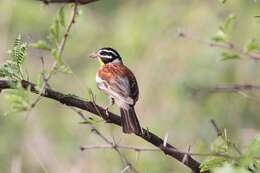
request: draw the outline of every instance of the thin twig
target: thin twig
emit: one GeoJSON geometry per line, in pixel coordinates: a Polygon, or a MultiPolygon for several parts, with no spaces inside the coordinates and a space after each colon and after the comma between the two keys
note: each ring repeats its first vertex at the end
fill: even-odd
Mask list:
{"type": "Polygon", "coordinates": [[[259,53],[251,52],[245,52],[242,48],[238,46],[233,43],[218,43],[205,40],[202,39],[188,34],[183,32],[179,32],[178,35],[179,37],[188,39],[189,40],[195,41],[199,43],[201,43],[207,45],[211,47],[214,47],[229,50],[236,52],[242,56],[250,58],[256,60],[260,60],[260,55],[259,53]]]}
{"type": "MultiPolygon", "coordinates": [[[[68,38],[69,33],[71,30],[73,24],[75,23],[75,19],[77,14],[78,8],[78,4],[76,3],[75,2],[72,10],[70,19],[68,24],[66,28],[62,39],[58,47],[58,55],[61,59],[63,53],[66,42],[68,38]]],[[[32,108],[36,106],[36,104],[40,101],[42,93],[43,93],[48,85],[48,83],[54,73],[56,69],[58,64],[57,61],[55,61],[52,66],[48,75],[45,77],[43,86],[42,87],[40,90],[40,94],[39,95],[32,104],[31,106],[32,108]]]]}
{"type": "Polygon", "coordinates": [[[210,121],[214,128],[217,134],[217,136],[222,136],[222,132],[216,123],[214,119],[211,119],[210,121]]]}
{"type": "MultiPolygon", "coordinates": [[[[157,148],[148,148],[132,146],[121,145],[117,144],[111,145],[103,144],[105,145],[95,145],[81,146],[80,148],[83,152],[84,150],[101,149],[111,149],[116,147],[116,148],[124,150],[131,150],[137,152],[144,152],[149,151],[156,152],[161,150],[157,148]]],[[[183,160],[187,161],[187,157],[190,155],[197,156],[205,157],[212,156],[228,158],[232,158],[234,157],[223,153],[197,153],[191,152],[188,150],[187,152],[174,149],[172,149],[172,150],[180,152],[185,155],[186,155],[183,160]]]]}
{"type": "Polygon", "coordinates": [[[250,84],[231,84],[229,85],[219,85],[212,87],[203,87],[191,88],[192,95],[196,97],[202,97],[206,96],[210,94],[219,93],[237,93],[247,98],[255,101],[259,101],[260,103],[260,99],[250,96],[243,91],[260,91],[260,85],[250,84]]]}
{"type": "MultiPolygon", "coordinates": [[[[118,154],[121,160],[125,167],[127,167],[131,169],[134,173],[138,173],[138,171],[133,166],[129,160],[128,162],[128,160],[121,152],[116,146],[115,142],[110,141],[107,137],[100,132],[94,125],[90,124],[89,125],[91,128],[91,132],[93,132],[98,136],[110,146],[110,148],[114,149],[118,154]]],[[[74,111],[82,118],[86,121],[87,119],[85,115],[79,110],[78,110],[73,107],[69,107],[74,111]]],[[[82,147],[81,147],[80,148],[82,151],[86,149],[82,147]]]]}
{"type": "Polygon", "coordinates": [[[156,148],[148,148],[140,147],[130,146],[124,145],[114,144],[113,146],[109,145],[95,145],[83,146],[79,147],[83,150],[96,149],[103,149],[116,147],[117,148],[128,150],[132,150],[136,152],[151,151],[160,151],[160,149],[156,148]]]}
{"type": "Polygon", "coordinates": [[[80,4],[85,5],[99,0],[39,0],[37,1],[41,1],[47,4],[52,3],[76,3],[76,2],[80,4]]]}

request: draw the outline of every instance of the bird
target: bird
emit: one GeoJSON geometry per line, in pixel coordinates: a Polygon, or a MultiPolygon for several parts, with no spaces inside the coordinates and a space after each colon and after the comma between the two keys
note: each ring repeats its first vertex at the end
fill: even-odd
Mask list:
{"type": "Polygon", "coordinates": [[[129,134],[133,133],[138,134],[143,134],[142,128],[137,117],[134,107],[138,99],[139,95],[139,90],[137,81],[134,74],[128,67],[124,65],[122,58],[116,50],[112,48],[108,47],[104,47],[90,54],[90,58],[98,60],[100,64],[100,68],[98,70],[96,74],[96,83],[98,88],[110,97],[110,105],[106,107],[106,110],[115,103],[120,109],[121,118],[121,122],[123,133],[129,134]]]}

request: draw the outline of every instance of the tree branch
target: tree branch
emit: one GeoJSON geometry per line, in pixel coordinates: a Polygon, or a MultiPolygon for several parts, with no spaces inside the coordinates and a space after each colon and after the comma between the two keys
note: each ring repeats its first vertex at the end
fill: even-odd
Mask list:
{"type": "Polygon", "coordinates": [[[212,47],[219,48],[229,50],[237,53],[241,55],[242,56],[247,57],[254,60],[260,60],[260,55],[259,53],[251,52],[245,52],[242,48],[238,46],[233,43],[217,43],[201,39],[188,34],[183,32],[179,32],[178,35],[179,37],[188,39],[189,40],[196,41],[196,42],[204,44],[210,46],[208,47],[212,47]]]}
{"type": "Polygon", "coordinates": [[[37,1],[41,1],[45,3],[45,4],[54,3],[76,3],[84,5],[87,4],[97,1],[99,0],[39,0],[37,1]]]}
{"type": "Polygon", "coordinates": [[[192,91],[193,95],[198,96],[205,96],[209,94],[220,93],[225,93],[225,92],[229,93],[245,91],[260,91],[260,85],[246,84],[232,84],[230,85],[219,85],[212,87],[207,87],[197,88],[192,89],[192,91]]]}
{"type": "MultiPolygon", "coordinates": [[[[53,90],[49,88],[46,88],[41,94],[41,96],[55,100],[63,104],[81,109],[92,113],[99,117],[104,119],[107,123],[111,123],[116,125],[121,126],[121,117],[111,112],[108,112],[108,116],[105,109],[91,101],[89,101],[83,100],[75,96],[73,96],[69,94],[64,94],[60,92],[53,90]]],[[[194,159],[188,154],[185,154],[176,149],[175,147],[168,143],[167,142],[165,146],[164,144],[164,140],[158,136],[149,131],[143,128],[144,134],[140,134],[136,136],[138,136],[157,147],[167,155],[168,155],[174,158],[182,163],[188,167],[195,173],[200,173],[200,163],[194,159]],[[185,156],[185,162],[182,161],[185,156]]],[[[36,94],[39,94],[39,91],[36,89],[35,84],[29,82],[22,79],[21,84],[24,88],[26,88],[30,87],[31,91],[36,94]]],[[[4,80],[0,80],[0,91],[4,89],[12,89],[12,85],[10,81],[4,80]]],[[[206,173],[209,173],[209,171],[206,171],[206,173]]]]}
{"type": "MultiPolygon", "coordinates": [[[[101,149],[111,149],[116,148],[126,150],[131,150],[137,152],[144,152],[151,151],[156,152],[161,150],[158,148],[147,148],[141,147],[131,146],[116,144],[110,145],[106,144],[104,145],[95,145],[81,146],[80,148],[83,152],[84,150],[101,149]]],[[[233,158],[235,159],[236,157],[231,156],[227,154],[219,153],[194,153],[187,151],[189,152],[181,151],[177,151],[187,155],[199,156],[206,157],[213,156],[217,157],[228,158],[233,158]]]]}

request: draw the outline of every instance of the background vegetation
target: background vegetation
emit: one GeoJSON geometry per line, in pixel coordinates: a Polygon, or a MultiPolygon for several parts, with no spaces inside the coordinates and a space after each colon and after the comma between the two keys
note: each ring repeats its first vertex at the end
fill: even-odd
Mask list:
{"type": "MultiPolygon", "coordinates": [[[[101,47],[109,46],[118,50],[124,59],[125,63],[133,70],[139,83],[140,95],[136,108],[143,126],[161,136],[169,134],[168,141],[183,151],[187,151],[190,145],[193,153],[209,152],[217,133],[210,122],[212,118],[222,127],[227,129],[227,136],[232,142],[237,144],[242,151],[259,132],[260,118],[259,114],[260,110],[259,104],[260,96],[257,91],[223,92],[208,92],[207,88],[232,84],[259,84],[259,62],[243,55],[239,60],[236,56],[223,56],[230,60],[224,62],[222,53],[223,51],[189,38],[183,38],[178,35],[180,31],[192,37],[210,41],[217,34],[222,30],[218,28],[225,24],[226,18],[232,14],[237,17],[232,19],[233,27],[227,30],[228,41],[243,48],[253,37],[259,43],[260,29],[260,19],[254,16],[259,15],[260,5],[258,1],[243,0],[229,1],[223,4],[218,1],[194,0],[174,0],[126,1],[114,0],[106,1],[102,0],[85,6],[81,6],[79,14],[73,27],[63,54],[63,62],[72,69],[72,74],[57,73],[50,81],[52,87],[66,93],[71,93],[89,99],[89,89],[95,94],[98,103],[106,105],[108,100],[106,96],[96,89],[95,82],[95,73],[98,67],[97,62],[90,60],[87,55],[101,47]]],[[[20,171],[29,173],[54,172],[69,172],[73,173],[84,172],[120,172],[122,168],[120,159],[114,150],[91,150],[82,152],[78,146],[87,145],[103,144],[102,140],[90,132],[88,126],[80,124],[81,120],[72,110],[45,98],[29,113],[19,113],[4,115],[10,109],[10,105],[5,98],[11,95],[4,92],[0,96],[0,173],[11,172],[16,173],[20,171]]],[[[1,0],[0,5],[0,50],[1,64],[8,57],[7,50],[12,49],[13,41],[20,33],[26,42],[33,43],[46,37],[54,17],[61,5],[44,5],[36,1],[20,0],[1,0]]],[[[182,165],[158,152],[143,152],[123,151],[129,159],[140,172],[191,172],[182,165]]],[[[33,49],[29,46],[27,59],[25,63],[29,80],[38,81],[42,68],[41,58],[43,56],[46,70],[51,66],[53,59],[47,51],[33,49]]],[[[133,136],[123,135],[120,128],[100,121],[94,125],[107,136],[112,137],[121,144],[150,147],[147,143],[133,136]]],[[[70,13],[70,6],[64,8],[66,19],[70,13]]],[[[205,157],[195,157],[200,160],[205,160],[205,157]]],[[[115,106],[112,111],[118,112],[115,106]]],[[[260,51],[257,47],[253,51],[260,51]]]]}

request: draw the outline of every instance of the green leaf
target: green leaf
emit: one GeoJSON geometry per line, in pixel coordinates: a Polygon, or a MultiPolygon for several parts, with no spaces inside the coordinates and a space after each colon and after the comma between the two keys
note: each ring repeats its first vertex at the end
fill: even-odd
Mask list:
{"type": "Polygon", "coordinates": [[[251,52],[260,52],[260,46],[256,41],[255,39],[250,39],[246,44],[244,49],[246,53],[251,52]]]}
{"type": "Polygon", "coordinates": [[[67,74],[72,74],[73,73],[71,69],[68,65],[62,64],[64,65],[59,65],[56,70],[56,71],[61,72],[67,74]]]}
{"type": "Polygon", "coordinates": [[[24,62],[26,57],[27,43],[23,42],[22,39],[21,35],[19,34],[17,38],[15,40],[13,48],[9,51],[10,53],[11,59],[19,65],[22,65],[24,62]]]}
{"type": "Polygon", "coordinates": [[[213,169],[214,168],[220,167],[226,162],[225,158],[221,157],[211,157],[211,158],[207,160],[202,162],[200,166],[200,171],[202,172],[213,169]]]}
{"type": "Polygon", "coordinates": [[[224,30],[223,31],[223,27],[220,27],[219,30],[218,30],[216,35],[212,37],[212,40],[216,42],[225,42],[227,40],[227,36],[224,30]]]}
{"type": "Polygon", "coordinates": [[[222,61],[231,60],[240,59],[240,56],[238,54],[234,53],[226,52],[222,52],[221,56],[222,55],[221,61],[222,59],[222,61]]]}
{"type": "Polygon", "coordinates": [[[260,156],[260,136],[256,136],[251,142],[249,146],[247,148],[243,155],[243,156],[240,161],[240,164],[245,167],[249,167],[251,165],[256,163],[257,162],[257,158],[259,158],[260,156]]]}
{"type": "Polygon", "coordinates": [[[232,14],[228,16],[224,24],[224,30],[226,34],[229,34],[230,30],[231,31],[234,24],[235,18],[236,18],[235,15],[232,14]]]}
{"type": "Polygon", "coordinates": [[[65,27],[65,19],[64,6],[60,8],[58,12],[58,18],[61,25],[61,26],[65,27]]]}
{"type": "Polygon", "coordinates": [[[37,42],[30,45],[31,46],[38,49],[41,49],[50,51],[51,49],[50,45],[48,45],[48,43],[42,40],[38,40],[37,42]]]}
{"type": "Polygon", "coordinates": [[[226,140],[223,140],[225,139],[221,136],[218,136],[215,140],[211,145],[211,151],[213,151],[215,153],[223,153],[227,152],[228,148],[228,144],[226,140]]]}
{"type": "Polygon", "coordinates": [[[236,17],[232,14],[228,16],[225,21],[223,25],[219,26],[217,33],[212,37],[212,40],[216,42],[228,42],[230,33],[234,24],[235,19],[236,17]]]}
{"type": "Polygon", "coordinates": [[[27,55],[27,43],[23,42],[22,39],[21,34],[20,36],[19,34],[14,43],[14,45],[12,49],[8,51],[9,53],[9,60],[6,61],[2,67],[0,67],[0,77],[2,77],[6,78],[10,80],[20,80],[24,78],[23,71],[23,65],[27,55]]]}
{"type": "Polygon", "coordinates": [[[53,22],[50,26],[49,30],[49,34],[48,37],[51,42],[55,45],[55,44],[59,43],[61,32],[61,27],[64,26],[65,26],[65,22],[64,7],[61,7],[57,13],[55,18],[53,22]]]}
{"type": "Polygon", "coordinates": [[[50,37],[52,41],[58,43],[59,39],[59,33],[57,32],[60,32],[56,29],[59,28],[55,25],[57,25],[57,21],[55,19],[55,22],[51,25],[49,29],[50,37]]]}
{"type": "Polygon", "coordinates": [[[15,86],[18,88],[14,89],[6,90],[5,93],[6,93],[5,97],[8,103],[9,103],[8,105],[10,106],[8,111],[4,114],[7,115],[8,115],[12,114],[29,110],[31,107],[31,95],[30,88],[26,89],[23,88],[20,84],[21,83],[16,83],[19,84],[15,86]]]}
{"type": "Polygon", "coordinates": [[[62,64],[62,61],[60,56],[57,50],[56,49],[52,49],[51,52],[51,54],[54,59],[57,63],[58,65],[62,64]]]}
{"type": "Polygon", "coordinates": [[[224,166],[217,168],[213,170],[213,173],[253,173],[245,169],[238,167],[236,167],[229,163],[225,164],[224,166]]]}

